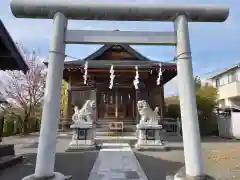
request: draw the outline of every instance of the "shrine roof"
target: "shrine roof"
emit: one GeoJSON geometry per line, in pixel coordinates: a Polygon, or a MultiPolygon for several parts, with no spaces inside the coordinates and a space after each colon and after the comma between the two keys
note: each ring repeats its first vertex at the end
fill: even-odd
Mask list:
{"type": "MultiPolygon", "coordinates": [[[[177,75],[176,63],[170,62],[153,61],[146,57],[141,54],[130,46],[129,45],[115,44],[109,44],[103,46],[93,53],[85,58],[79,60],[69,61],[65,61],[64,65],[65,69],[63,74],[63,78],[67,81],[73,76],[79,76],[74,73],[79,72],[79,75],[83,73],[86,62],[88,63],[88,72],[92,74],[93,77],[99,77],[98,81],[103,82],[102,78],[105,78],[109,73],[109,68],[113,65],[116,73],[122,74],[125,80],[132,79],[135,75],[135,66],[137,66],[141,74],[141,78],[144,79],[144,78],[148,79],[150,72],[152,79],[155,79],[158,75],[159,68],[161,64],[163,72],[163,84],[167,82],[177,75]]],[[[123,79],[120,81],[124,81],[123,79]]]]}
{"type": "Polygon", "coordinates": [[[107,68],[112,65],[116,66],[117,67],[122,67],[126,68],[130,67],[131,68],[135,66],[139,66],[139,68],[143,67],[146,68],[150,68],[155,65],[155,66],[159,66],[157,65],[160,64],[164,66],[170,66],[177,65],[174,63],[155,61],[151,60],[140,53],[133,48],[129,45],[123,44],[107,44],[109,45],[105,45],[100,48],[95,52],[86,57],[87,58],[71,61],[65,61],[65,67],[77,66],[81,66],[88,62],[88,67],[93,68],[107,68]],[[110,56],[106,57],[108,51],[112,52],[117,51],[121,51],[123,55],[120,56],[119,59],[115,57],[110,56]],[[123,53],[127,53],[126,54],[125,58],[123,53]]]}
{"type": "MultiPolygon", "coordinates": [[[[93,53],[82,59],[75,60],[71,61],[65,61],[64,64],[65,68],[75,68],[82,68],[87,61],[88,63],[88,67],[91,68],[110,68],[111,65],[115,66],[115,68],[122,68],[126,69],[130,68],[131,69],[135,67],[136,65],[140,69],[159,67],[159,63],[160,64],[166,68],[169,66],[176,67],[176,63],[170,62],[157,61],[151,60],[140,53],[133,48],[129,45],[123,44],[108,44],[103,46],[93,53]],[[120,55],[119,57],[119,53],[120,51],[120,55]]],[[[44,64],[48,65],[48,62],[44,62],[44,64]]]]}
{"type": "Polygon", "coordinates": [[[148,58],[144,56],[129,45],[123,44],[108,44],[106,45],[105,45],[100,48],[95,52],[83,59],[85,61],[97,60],[96,59],[96,58],[102,55],[108,50],[115,49],[115,50],[119,49],[120,51],[120,47],[123,51],[125,51],[130,54],[136,57],[138,59],[136,60],[149,61],[149,59],[148,58]]]}
{"type": "Polygon", "coordinates": [[[4,25],[2,21],[0,19],[0,53],[1,51],[0,60],[0,69],[3,70],[20,70],[26,73],[29,68],[23,58],[21,54],[15,44],[4,25]]]}
{"type": "MultiPolygon", "coordinates": [[[[134,66],[138,66],[140,68],[149,68],[161,65],[166,67],[167,66],[176,66],[176,63],[172,63],[159,61],[151,61],[153,60],[146,61],[142,61],[134,60],[136,61],[130,60],[91,60],[93,61],[88,61],[88,67],[91,68],[108,68],[112,65],[114,65],[117,69],[117,67],[122,68],[134,68],[134,66]]],[[[65,68],[73,66],[82,66],[84,65],[86,61],[82,60],[78,60],[76,61],[71,61],[65,62],[65,68]]]]}

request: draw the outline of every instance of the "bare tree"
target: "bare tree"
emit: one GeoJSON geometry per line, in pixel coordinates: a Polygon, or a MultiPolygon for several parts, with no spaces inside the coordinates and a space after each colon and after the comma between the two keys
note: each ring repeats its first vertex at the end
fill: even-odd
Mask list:
{"type": "Polygon", "coordinates": [[[31,53],[25,50],[22,46],[18,44],[18,46],[22,53],[25,60],[29,67],[28,73],[24,74],[20,71],[8,71],[6,75],[7,79],[4,86],[4,95],[5,97],[11,105],[11,110],[17,117],[21,124],[23,133],[28,133],[28,125],[31,119],[35,117],[41,107],[43,99],[45,84],[45,78],[46,74],[45,70],[44,65],[41,61],[40,57],[36,53],[34,50],[31,53]],[[17,109],[17,111],[13,111],[13,109],[17,109]]]}

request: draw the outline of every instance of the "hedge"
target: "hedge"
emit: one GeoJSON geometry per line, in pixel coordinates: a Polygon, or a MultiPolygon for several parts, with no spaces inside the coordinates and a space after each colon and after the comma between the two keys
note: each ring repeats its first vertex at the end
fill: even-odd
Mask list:
{"type": "MultiPolygon", "coordinates": [[[[21,124],[17,121],[7,119],[4,121],[3,132],[3,137],[19,134],[23,133],[22,132],[22,129],[21,124]]],[[[28,132],[30,133],[34,132],[38,132],[40,128],[40,121],[36,119],[35,120],[31,120],[28,124],[28,132]]]]}

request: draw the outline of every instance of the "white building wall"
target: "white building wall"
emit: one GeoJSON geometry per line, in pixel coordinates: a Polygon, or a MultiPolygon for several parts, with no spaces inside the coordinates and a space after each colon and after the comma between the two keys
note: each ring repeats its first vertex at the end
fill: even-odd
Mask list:
{"type": "MultiPolygon", "coordinates": [[[[228,71],[227,73],[221,74],[222,75],[216,77],[212,79],[212,85],[215,86],[216,86],[216,80],[219,79],[220,85],[221,86],[228,84],[229,84],[229,77],[230,79],[229,74],[233,71],[228,71]]],[[[239,80],[240,82],[240,68],[235,69],[233,70],[236,71],[237,80],[239,80]]]]}
{"type": "Polygon", "coordinates": [[[231,116],[227,117],[220,117],[218,118],[218,122],[219,136],[222,137],[229,138],[233,138],[240,139],[240,120],[239,122],[240,117],[240,113],[238,112],[233,112],[232,111],[231,116]]]}
{"type": "Polygon", "coordinates": [[[218,86],[217,86],[219,98],[219,107],[230,106],[239,106],[240,108],[240,68],[235,68],[233,71],[229,71],[223,74],[212,79],[210,79],[212,85],[216,87],[217,83],[217,78],[218,80],[218,86]],[[231,76],[231,72],[232,72],[235,71],[236,71],[236,78],[234,78],[231,76]]]}
{"type": "Polygon", "coordinates": [[[237,71],[237,80],[240,81],[240,68],[238,68],[237,71]]]}
{"type": "Polygon", "coordinates": [[[225,104],[225,100],[223,99],[224,100],[219,100],[218,103],[219,108],[222,108],[226,106],[225,104]]]}

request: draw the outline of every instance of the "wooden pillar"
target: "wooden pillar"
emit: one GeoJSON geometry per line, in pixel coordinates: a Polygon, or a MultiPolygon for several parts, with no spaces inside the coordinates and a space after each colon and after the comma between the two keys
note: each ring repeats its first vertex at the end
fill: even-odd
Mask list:
{"type": "Polygon", "coordinates": [[[162,118],[165,114],[165,109],[164,94],[164,90],[162,85],[161,87],[157,87],[153,88],[151,93],[148,95],[150,95],[149,99],[149,103],[150,107],[154,110],[157,107],[159,107],[159,114],[162,118]]]}
{"type": "Polygon", "coordinates": [[[69,79],[67,87],[68,85],[68,98],[67,113],[67,118],[70,118],[70,122],[72,117],[73,113],[72,115],[73,110],[72,107],[73,109],[72,100],[72,75],[70,72],[69,79]]]}
{"type": "Polygon", "coordinates": [[[157,91],[156,93],[156,88],[152,88],[147,91],[148,93],[147,92],[148,97],[147,95],[147,101],[150,107],[150,108],[154,110],[156,106],[156,95],[157,91]]]}
{"type": "Polygon", "coordinates": [[[73,109],[72,104],[72,91],[70,90],[68,90],[68,98],[67,113],[67,118],[71,118],[72,116],[73,109]]]}
{"type": "Polygon", "coordinates": [[[115,91],[115,116],[117,120],[119,116],[118,115],[118,105],[119,107],[118,102],[118,88],[116,88],[115,91]]]}
{"type": "Polygon", "coordinates": [[[159,101],[160,109],[160,116],[163,117],[164,117],[165,113],[165,107],[164,92],[164,88],[162,85],[159,90],[160,92],[159,91],[160,95],[160,99],[159,97],[160,103],[159,101]]]}
{"type": "Polygon", "coordinates": [[[136,107],[137,101],[136,97],[135,90],[132,90],[131,93],[131,98],[132,112],[132,118],[136,117],[134,118],[136,118],[137,114],[136,107]]]}
{"type": "Polygon", "coordinates": [[[135,104],[136,114],[136,124],[138,124],[140,119],[139,118],[139,113],[137,108],[137,104],[140,99],[140,91],[138,90],[134,91],[136,92],[136,104],[135,102],[136,106],[135,104]]]}
{"type": "Polygon", "coordinates": [[[99,119],[99,114],[100,100],[101,97],[100,92],[98,87],[96,85],[96,91],[95,89],[96,93],[96,121],[100,120],[99,119]]]}

